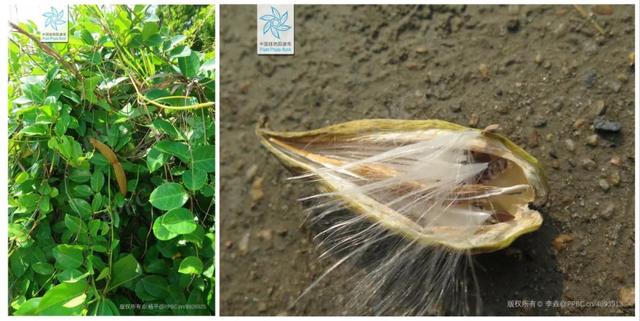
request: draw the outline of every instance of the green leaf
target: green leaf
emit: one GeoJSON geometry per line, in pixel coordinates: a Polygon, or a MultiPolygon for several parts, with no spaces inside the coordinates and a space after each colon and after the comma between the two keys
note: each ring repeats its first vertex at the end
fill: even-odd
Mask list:
{"type": "Polygon", "coordinates": [[[192,168],[194,169],[187,169],[183,174],[183,180],[184,184],[188,189],[193,190],[198,190],[202,188],[206,182],[208,177],[206,172],[199,169],[192,168]]]}
{"type": "Polygon", "coordinates": [[[178,208],[185,204],[188,199],[188,196],[181,184],[175,183],[164,183],[158,187],[151,193],[149,201],[155,207],[159,209],[168,211],[173,209],[178,208]]]}
{"type": "Polygon", "coordinates": [[[80,271],[76,269],[66,269],[57,275],[57,279],[61,282],[66,283],[75,283],[86,278],[89,274],[87,271],[87,273],[83,273],[80,271]]]}
{"type": "Polygon", "coordinates": [[[72,215],[66,214],[64,220],[65,225],[69,231],[73,232],[74,234],[83,233],[87,231],[86,226],[84,222],[78,217],[72,215]]]}
{"type": "Polygon", "coordinates": [[[190,56],[192,52],[190,48],[188,46],[180,45],[181,46],[174,47],[170,52],[170,58],[172,59],[184,57],[188,57],[190,56]]]}
{"type": "Polygon", "coordinates": [[[178,66],[183,75],[188,78],[194,78],[197,74],[200,67],[200,60],[197,53],[192,50],[190,55],[186,57],[178,57],[178,66]]]}
{"type": "Polygon", "coordinates": [[[99,211],[102,205],[103,199],[103,197],[101,193],[96,193],[93,198],[92,200],[91,207],[94,212],[95,212],[99,211]]]}
{"type": "Polygon", "coordinates": [[[93,77],[84,79],[82,83],[82,92],[84,96],[90,103],[94,104],[98,104],[97,96],[95,95],[94,90],[95,90],[102,79],[100,76],[95,76],[93,77]]]}
{"type": "Polygon", "coordinates": [[[168,157],[168,155],[163,153],[155,148],[151,148],[148,153],[146,162],[150,173],[152,173],[159,168],[164,165],[165,162],[168,157]]]}
{"type": "Polygon", "coordinates": [[[189,256],[184,259],[180,264],[179,269],[179,273],[188,274],[198,274],[202,273],[203,265],[202,261],[197,257],[193,256],[189,256]]]}
{"type": "Polygon", "coordinates": [[[158,130],[168,135],[172,138],[175,139],[179,137],[179,134],[177,130],[172,123],[169,122],[161,118],[156,118],[153,122],[153,127],[158,130]]]}
{"type": "Polygon", "coordinates": [[[92,209],[90,204],[86,201],[82,199],[74,198],[72,198],[69,202],[70,207],[74,210],[73,211],[80,215],[80,216],[85,218],[91,216],[92,212],[92,209]]]}
{"type": "Polygon", "coordinates": [[[142,36],[143,40],[146,40],[150,38],[150,37],[158,32],[158,23],[156,22],[145,22],[143,25],[142,36]]]}
{"type": "Polygon", "coordinates": [[[10,240],[14,240],[18,242],[24,242],[28,240],[30,236],[28,232],[23,225],[18,224],[10,223],[8,227],[9,236],[10,240]]]}
{"type": "Polygon", "coordinates": [[[161,216],[155,220],[161,222],[159,224],[163,225],[165,229],[172,233],[178,234],[179,235],[184,234],[188,234],[192,232],[196,229],[197,225],[194,220],[194,216],[188,209],[184,208],[178,208],[172,210],[161,216]]]}
{"type": "Polygon", "coordinates": [[[45,96],[44,91],[46,87],[45,82],[46,80],[44,76],[29,76],[20,78],[21,89],[25,97],[37,104],[41,104],[44,100],[45,96]]]}
{"type": "Polygon", "coordinates": [[[36,262],[38,263],[34,263],[31,267],[34,271],[35,272],[42,275],[50,275],[54,272],[54,268],[51,264],[44,262],[36,262]]]}
{"type": "Polygon", "coordinates": [[[162,298],[166,297],[168,293],[167,288],[168,290],[168,283],[166,279],[157,275],[150,275],[145,277],[141,281],[143,286],[146,292],[157,298],[162,298]]]}
{"type": "Polygon", "coordinates": [[[172,232],[167,229],[166,228],[159,219],[154,220],[153,228],[153,232],[155,236],[158,240],[162,240],[164,241],[172,239],[178,236],[178,234],[172,232]]]}
{"type": "Polygon", "coordinates": [[[81,32],[81,37],[83,41],[84,42],[89,45],[93,45],[95,41],[91,33],[88,31],[84,29],[81,32]]]}
{"type": "Polygon", "coordinates": [[[48,134],[48,129],[50,128],[46,125],[42,124],[36,124],[28,126],[27,126],[23,128],[20,132],[22,134],[29,136],[40,136],[48,134]]]}
{"type": "Polygon", "coordinates": [[[78,185],[74,187],[73,188],[73,192],[74,196],[76,196],[84,198],[89,196],[93,194],[92,189],[87,185],[78,185]]]}
{"type": "Polygon", "coordinates": [[[55,286],[46,292],[42,298],[35,312],[40,315],[80,315],[85,306],[87,282],[83,280],[75,283],[63,283],[55,286]]]}
{"type": "Polygon", "coordinates": [[[86,169],[77,168],[72,170],[71,175],[68,177],[73,181],[79,183],[83,183],[88,182],[91,178],[91,172],[87,169],[86,169]]]}
{"type": "Polygon", "coordinates": [[[183,240],[191,242],[195,244],[199,247],[202,247],[205,237],[205,233],[203,227],[197,224],[197,228],[192,232],[188,234],[183,235],[183,240]]]}
{"type": "Polygon", "coordinates": [[[42,299],[42,297],[34,297],[21,304],[19,308],[12,314],[15,316],[20,316],[35,315],[36,310],[42,299]]]}
{"type": "Polygon", "coordinates": [[[68,128],[71,123],[72,117],[70,116],[68,108],[64,108],[59,118],[56,122],[54,128],[56,135],[62,137],[66,132],[68,128]]]}
{"type": "Polygon", "coordinates": [[[96,281],[102,280],[108,276],[109,276],[109,269],[106,267],[102,269],[98,276],[95,280],[96,281]]]}
{"type": "Polygon", "coordinates": [[[108,291],[112,290],[125,283],[138,277],[142,274],[142,269],[140,265],[132,254],[128,254],[117,261],[113,265],[111,273],[111,282],[108,291]]]}
{"type": "Polygon", "coordinates": [[[200,170],[207,172],[215,172],[215,147],[211,145],[205,145],[203,146],[198,146],[193,149],[193,159],[192,168],[200,170]]]}
{"type": "Polygon", "coordinates": [[[84,259],[83,254],[83,249],[81,246],[64,244],[61,244],[56,246],[53,250],[52,254],[56,260],[56,264],[64,269],[71,268],[71,269],[79,267],[82,265],[84,259]]]}
{"type": "Polygon", "coordinates": [[[185,143],[164,140],[157,142],[153,147],[164,153],[179,157],[183,162],[188,163],[190,159],[190,155],[188,145],[184,144],[185,143]]]}
{"type": "Polygon", "coordinates": [[[97,302],[94,308],[91,312],[91,315],[100,316],[118,316],[120,315],[119,310],[117,307],[110,299],[102,297],[97,302]]]}
{"type": "Polygon", "coordinates": [[[91,181],[90,182],[91,188],[94,192],[98,192],[101,191],[105,181],[104,176],[101,170],[94,170],[94,172],[91,177],[91,181]]]}

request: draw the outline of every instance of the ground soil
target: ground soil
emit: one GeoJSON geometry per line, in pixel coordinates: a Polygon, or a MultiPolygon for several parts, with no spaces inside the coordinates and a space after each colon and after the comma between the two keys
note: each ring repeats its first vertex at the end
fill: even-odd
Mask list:
{"type": "MultiPolygon", "coordinates": [[[[352,313],[343,304],[350,293],[353,269],[339,269],[324,279],[308,294],[295,303],[295,299],[336,260],[319,260],[309,231],[303,226],[304,206],[296,200],[315,191],[313,186],[287,181],[291,174],[261,146],[253,130],[260,124],[276,130],[305,130],[356,119],[386,118],[409,119],[440,119],[480,128],[496,123],[501,125],[502,132],[539,159],[545,166],[550,185],[550,199],[540,210],[545,220],[540,230],[520,238],[508,249],[477,257],[479,281],[483,290],[483,315],[632,315],[632,307],[552,307],[547,302],[629,301],[624,292],[634,287],[634,76],[628,55],[634,51],[634,14],[632,6],[614,6],[612,14],[601,8],[591,21],[572,6],[295,6],[295,56],[256,56],[256,6],[221,6],[221,151],[220,214],[221,230],[220,303],[222,315],[340,315],[352,313]],[[616,133],[596,132],[592,123],[597,116],[622,125],[616,133]],[[509,300],[535,300],[543,303],[541,308],[510,308],[509,300]]],[[[578,8],[589,14],[593,8],[586,6],[578,8]]]]}

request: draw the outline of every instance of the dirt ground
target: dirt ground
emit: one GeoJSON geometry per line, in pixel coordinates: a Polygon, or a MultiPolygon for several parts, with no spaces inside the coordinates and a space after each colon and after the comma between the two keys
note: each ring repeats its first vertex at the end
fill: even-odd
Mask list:
{"type": "MultiPolygon", "coordinates": [[[[634,288],[634,67],[630,66],[629,55],[634,49],[634,14],[632,6],[615,6],[612,14],[602,7],[591,21],[572,6],[295,6],[295,56],[256,56],[256,6],[221,6],[221,218],[221,315],[341,315],[350,313],[343,305],[351,287],[348,279],[358,271],[338,269],[294,305],[296,298],[335,261],[331,259],[319,260],[309,233],[303,225],[304,209],[297,199],[315,192],[314,186],[287,181],[291,174],[261,146],[253,131],[258,123],[276,130],[306,130],[349,120],[379,118],[414,119],[440,119],[481,128],[494,123],[502,125],[501,131],[544,163],[551,186],[549,202],[539,209],[545,220],[540,230],[522,237],[506,250],[477,257],[484,303],[483,315],[633,315],[633,307],[577,307],[569,305],[610,299],[633,305],[628,292],[634,288]],[[540,308],[509,308],[509,300],[533,300],[543,302],[540,308]],[[597,131],[593,126],[614,128],[621,125],[619,132],[597,131]],[[547,301],[563,303],[563,307],[547,306],[547,301]]],[[[594,9],[584,5],[585,13],[594,9]]]]}

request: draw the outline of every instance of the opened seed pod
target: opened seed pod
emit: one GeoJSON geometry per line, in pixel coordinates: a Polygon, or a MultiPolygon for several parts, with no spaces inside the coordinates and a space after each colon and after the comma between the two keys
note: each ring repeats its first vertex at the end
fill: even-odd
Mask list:
{"type": "Polygon", "coordinates": [[[489,128],[485,130],[472,129],[440,120],[396,120],[380,119],[353,121],[304,132],[278,132],[258,128],[257,133],[263,145],[287,167],[299,174],[298,178],[313,178],[319,185],[321,193],[308,198],[328,198],[345,208],[374,225],[423,246],[436,246],[455,251],[466,251],[470,253],[492,252],[506,247],[523,234],[537,230],[543,221],[541,214],[530,208],[529,203],[544,201],[547,194],[546,178],[537,160],[508,139],[489,128]]]}

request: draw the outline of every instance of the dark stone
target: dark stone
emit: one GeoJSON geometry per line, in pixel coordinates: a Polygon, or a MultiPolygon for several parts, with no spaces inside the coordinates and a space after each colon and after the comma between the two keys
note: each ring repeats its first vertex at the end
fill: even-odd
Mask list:
{"type": "Polygon", "coordinates": [[[584,86],[587,88],[592,88],[595,83],[595,82],[597,79],[597,75],[595,71],[588,71],[585,75],[583,79],[584,86]]]}
{"type": "Polygon", "coordinates": [[[621,130],[622,126],[619,122],[606,120],[600,117],[597,117],[593,122],[594,129],[598,131],[613,132],[618,132],[621,130]]]}
{"type": "Polygon", "coordinates": [[[520,27],[520,23],[518,19],[511,19],[507,22],[506,26],[507,30],[512,33],[514,33],[518,31],[520,27]]]}

